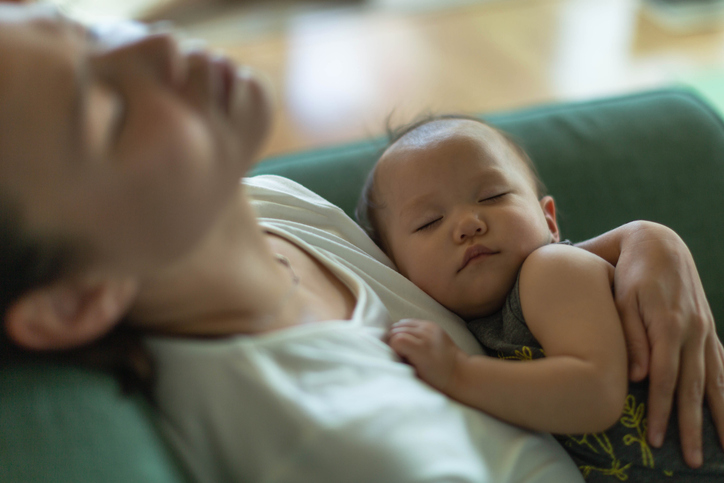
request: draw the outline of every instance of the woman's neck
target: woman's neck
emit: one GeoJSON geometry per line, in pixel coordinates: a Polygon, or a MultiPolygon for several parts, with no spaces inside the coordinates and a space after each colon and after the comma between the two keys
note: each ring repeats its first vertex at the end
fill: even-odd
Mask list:
{"type": "Polygon", "coordinates": [[[216,337],[234,334],[264,332],[296,324],[305,318],[301,284],[293,267],[282,264],[257,221],[241,186],[238,195],[221,216],[211,231],[193,252],[166,269],[144,281],[139,298],[130,314],[132,324],[144,330],[161,334],[206,337],[216,337]]]}

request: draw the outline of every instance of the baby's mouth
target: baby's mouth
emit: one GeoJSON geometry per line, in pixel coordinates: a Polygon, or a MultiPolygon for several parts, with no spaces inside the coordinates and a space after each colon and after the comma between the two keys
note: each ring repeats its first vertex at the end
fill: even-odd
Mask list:
{"type": "Polygon", "coordinates": [[[483,258],[500,253],[489,248],[483,245],[473,245],[466,250],[463,259],[462,263],[457,271],[459,272],[465,268],[469,263],[475,260],[483,258]]]}

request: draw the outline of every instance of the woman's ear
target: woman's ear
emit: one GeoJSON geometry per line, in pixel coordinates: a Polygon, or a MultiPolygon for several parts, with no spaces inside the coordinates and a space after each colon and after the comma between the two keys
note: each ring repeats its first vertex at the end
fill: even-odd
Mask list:
{"type": "Polygon", "coordinates": [[[124,315],[135,298],[138,291],[138,284],[135,280],[123,278],[105,278],[107,279],[65,280],[28,292],[10,306],[5,315],[5,330],[9,337],[18,345],[33,350],[59,350],[77,347],[95,340],[110,331],[124,315]]]}
{"type": "Polygon", "coordinates": [[[551,233],[553,242],[560,242],[560,234],[557,222],[556,215],[556,210],[555,203],[553,197],[549,196],[544,196],[540,201],[540,205],[542,209],[549,229],[551,233]]]}

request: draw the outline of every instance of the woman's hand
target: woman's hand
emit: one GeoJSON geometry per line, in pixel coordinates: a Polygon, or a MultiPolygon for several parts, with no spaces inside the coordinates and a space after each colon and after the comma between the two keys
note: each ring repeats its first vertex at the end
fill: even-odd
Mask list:
{"type": "Polygon", "coordinates": [[[415,368],[418,377],[444,393],[452,378],[455,368],[457,358],[464,355],[444,330],[432,322],[413,319],[404,319],[392,325],[388,338],[388,343],[398,355],[415,368]]]}
{"type": "Polygon", "coordinates": [[[621,228],[620,249],[617,260],[608,260],[616,265],[615,276],[615,299],[622,320],[628,346],[630,379],[638,381],[649,375],[648,424],[648,440],[651,445],[657,447],[662,444],[675,392],[677,398],[681,443],[685,461],[694,468],[702,464],[701,434],[703,398],[705,394],[724,447],[724,348],[717,337],[715,324],[692,256],[682,239],[673,231],[661,225],[649,222],[634,222],[621,228]]]}

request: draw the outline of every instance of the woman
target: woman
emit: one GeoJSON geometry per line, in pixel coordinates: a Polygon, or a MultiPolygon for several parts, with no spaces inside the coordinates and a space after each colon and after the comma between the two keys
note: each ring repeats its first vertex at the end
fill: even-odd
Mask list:
{"type": "MultiPolygon", "coordinates": [[[[22,256],[4,257],[6,284],[5,332],[17,345],[40,352],[86,346],[111,330],[127,315],[127,324],[144,333],[159,367],[156,393],[166,433],[192,474],[201,481],[240,480],[325,481],[574,481],[581,476],[548,436],[524,432],[457,404],[419,382],[382,341],[390,323],[403,316],[433,319],[445,326],[461,347],[479,352],[458,320],[402,281],[384,257],[342,212],[287,179],[267,178],[237,184],[254,159],[269,125],[269,102],[255,77],[237,73],[229,62],[202,52],[182,54],[171,37],[154,34],[118,48],[104,48],[82,27],[40,7],[3,7],[0,11],[0,192],[3,198],[4,246],[22,256]]],[[[674,234],[659,226],[633,223],[588,242],[585,247],[610,260],[618,260],[617,287],[623,313],[642,313],[644,324],[626,315],[629,343],[637,345],[635,377],[651,373],[652,385],[662,387],[653,398],[650,428],[664,429],[677,379],[685,451],[695,465],[703,387],[714,413],[724,415],[721,385],[723,352],[688,250],[674,234]],[[655,316],[659,313],[676,313],[675,321],[655,316]],[[686,286],[670,272],[689,276],[686,286]],[[646,335],[652,343],[650,360],[646,335]]]]}

